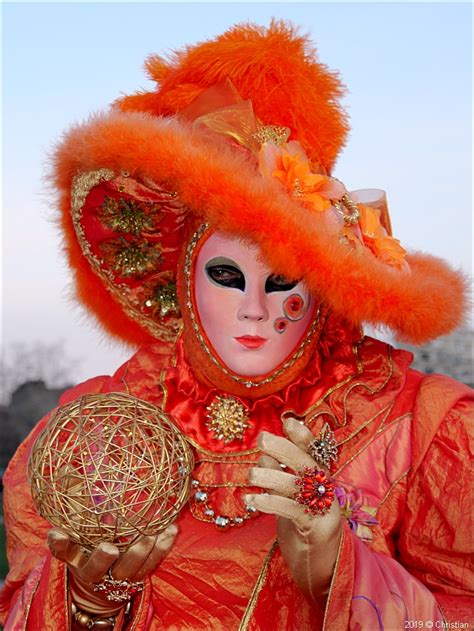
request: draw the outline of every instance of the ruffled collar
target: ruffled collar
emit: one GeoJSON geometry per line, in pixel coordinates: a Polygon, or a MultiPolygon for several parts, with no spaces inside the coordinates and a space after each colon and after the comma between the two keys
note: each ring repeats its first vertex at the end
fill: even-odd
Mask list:
{"type": "MultiPolygon", "coordinates": [[[[202,383],[195,377],[191,367],[187,361],[183,342],[179,340],[176,347],[177,354],[176,373],[176,389],[184,396],[188,397],[197,404],[209,405],[216,396],[226,396],[228,395],[217,387],[209,387],[202,383]]],[[[321,373],[321,359],[320,354],[316,352],[306,368],[298,378],[278,392],[256,399],[245,397],[233,396],[245,405],[249,412],[253,412],[263,405],[269,405],[275,408],[281,408],[290,400],[292,392],[302,387],[313,385],[319,380],[321,373]]]]}
{"type": "Polygon", "coordinates": [[[336,335],[332,335],[321,341],[308,364],[299,376],[278,392],[256,399],[230,395],[216,387],[209,387],[198,380],[186,358],[183,340],[179,339],[176,344],[174,360],[161,376],[161,384],[165,394],[163,403],[165,410],[196,447],[215,453],[236,453],[255,449],[257,438],[261,431],[268,431],[282,436],[282,416],[288,414],[304,416],[309,407],[334,384],[354,373],[356,364],[352,348],[354,342],[360,338],[360,330],[339,328],[336,335]],[[218,397],[232,398],[242,405],[248,414],[249,427],[245,429],[242,440],[236,439],[226,443],[221,439],[216,438],[214,433],[209,427],[209,407],[218,397]]]}

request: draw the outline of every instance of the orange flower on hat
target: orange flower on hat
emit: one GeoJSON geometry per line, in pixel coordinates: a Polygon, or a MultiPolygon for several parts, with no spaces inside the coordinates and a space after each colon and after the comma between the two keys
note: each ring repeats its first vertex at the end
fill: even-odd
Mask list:
{"type": "Polygon", "coordinates": [[[399,240],[389,236],[380,221],[380,211],[372,207],[359,204],[358,207],[360,213],[359,224],[362,234],[364,244],[379,258],[388,264],[403,269],[408,267],[406,260],[406,252],[400,244],[399,240]]]}
{"type": "Polygon", "coordinates": [[[351,244],[356,247],[361,245],[361,241],[360,228],[356,233],[356,227],[352,226],[348,226],[344,225],[340,232],[340,242],[348,244],[351,244]]]}
{"type": "Polygon", "coordinates": [[[322,212],[328,209],[331,205],[331,199],[340,199],[346,191],[342,184],[324,175],[312,173],[311,166],[306,157],[298,153],[291,153],[282,151],[277,157],[275,170],[272,173],[273,177],[279,180],[291,194],[310,204],[313,209],[318,212],[322,212]]]}

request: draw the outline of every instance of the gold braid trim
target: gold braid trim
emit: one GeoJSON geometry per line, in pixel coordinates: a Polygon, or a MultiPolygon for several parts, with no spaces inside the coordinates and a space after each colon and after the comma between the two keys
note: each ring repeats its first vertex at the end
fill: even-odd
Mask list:
{"type": "MultiPolygon", "coordinates": [[[[384,413],[384,419],[381,425],[365,444],[364,444],[346,461],[334,472],[334,475],[338,475],[342,470],[364,451],[377,439],[379,435],[395,423],[399,423],[410,414],[404,414],[391,421],[385,426],[385,421],[393,408],[394,402],[392,402],[388,407],[380,411],[360,428],[362,429],[375,419],[380,414],[384,413]]],[[[355,434],[354,434],[348,438],[353,438],[355,434]]],[[[342,442],[337,445],[342,444],[342,442]]]]}
{"type": "Polygon", "coordinates": [[[389,497],[395,488],[408,474],[411,468],[412,467],[408,467],[408,469],[399,476],[399,478],[394,481],[384,496],[376,507],[376,511],[378,512],[381,507],[389,497]]]}
{"type": "MultiPolygon", "coordinates": [[[[337,443],[338,447],[348,442],[357,436],[360,432],[371,424],[379,417],[383,414],[383,418],[381,422],[381,428],[383,428],[385,421],[393,408],[393,401],[382,409],[374,414],[374,415],[361,425],[349,436],[345,439],[337,443]]],[[[378,436],[379,430],[377,430],[360,449],[341,465],[337,469],[333,474],[338,474],[363,451],[370,445],[373,440],[378,436]]]]}
{"type": "Polygon", "coordinates": [[[342,381],[336,384],[330,388],[313,404],[305,411],[301,414],[296,415],[295,411],[291,409],[286,410],[282,415],[282,420],[290,415],[295,415],[304,418],[305,425],[309,426],[310,423],[320,414],[325,412],[317,413],[310,417],[310,416],[324,401],[328,397],[334,392],[351,382],[355,378],[363,374],[363,363],[359,355],[359,348],[364,342],[365,338],[363,337],[353,344],[352,351],[356,359],[357,367],[356,372],[350,375],[342,381]]]}
{"type": "MultiPolygon", "coordinates": [[[[357,367],[356,372],[349,376],[341,382],[336,384],[330,388],[320,397],[318,401],[310,406],[303,414],[299,415],[306,419],[304,423],[308,426],[319,414],[326,413],[323,411],[315,414],[308,420],[308,416],[329,396],[335,391],[346,385],[363,373],[363,362],[359,355],[359,348],[364,341],[364,337],[353,344],[352,351],[356,359],[357,367]]],[[[218,454],[205,448],[192,439],[186,436],[186,440],[199,452],[207,456],[212,457],[215,462],[231,457],[257,454],[260,450],[257,448],[241,451],[236,451],[226,454],[218,454]]],[[[166,407],[168,396],[168,392],[165,383],[166,367],[161,372],[158,386],[162,389],[163,395],[162,408],[166,413],[166,407]]],[[[283,412],[281,416],[282,420],[288,416],[294,415],[295,411],[288,409],[283,412]]],[[[393,372],[393,368],[390,364],[390,375],[384,382],[381,387],[385,386],[393,372]]],[[[176,351],[173,355],[172,365],[176,367],[176,351]]],[[[360,382],[353,385],[362,385],[370,390],[369,386],[360,382]]],[[[179,339],[182,329],[174,341],[175,346],[179,339]]]]}
{"type": "Polygon", "coordinates": [[[338,569],[343,546],[344,539],[346,535],[344,529],[342,529],[342,532],[339,546],[334,569],[332,575],[331,582],[327,598],[322,627],[322,631],[328,631],[326,625],[328,612],[329,610],[330,601],[334,587],[335,579],[338,569]]]}
{"type": "Polygon", "coordinates": [[[367,384],[363,382],[359,381],[354,383],[348,388],[344,394],[343,399],[343,405],[344,413],[343,422],[341,427],[347,426],[347,399],[354,389],[358,387],[363,387],[367,391],[370,396],[377,394],[383,390],[393,376],[393,363],[391,351],[391,347],[387,346],[387,351],[388,373],[385,379],[381,385],[376,388],[372,388],[367,384]]]}
{"type": "Polygon", "coordinates": [[[245,611],[237,631],[245,631],[255,608],[258,598],[266,579],[270,563],[278,547],[278,540],[275,540],[266,556],[261,570],[253,589],[245,611]]]}
{"type": "MultiPolygon", "coordinates": [[[[145,598],[144,591],[141,594],[138,610],[131,624],[129,631],[133,631],[135,630],[142,611],[145,598]]],[[[152,593],[153,595],[153,588],[152,584],[150,588],[152,593]]]]}
{"type": "Polygon", "coordinates": [[[65,596],[66,616],[66,628],[71,629],[72,624],[71,615],[71,609],[69,601],[69,578],[68,567],[64,562],[64,569],[63,567],[64,575],[65,596]]]}
{"type": "MultiPolygon", "coordinates": [[[[370,421],[371,422],[381,414],[384,414],[384,419],[382,422],[382,427],[374,433],[367,441],[367,442],[360,447],[351,457],[342,464],[339,467],[334,473],[334,475],[340,475],[338,474],[373,443],[378,437],[379,431],[381,429],[383,432],[383,424],[390,413],[390,412],[393,407],[393,403],[384,410],[379,411],[370,421]]],[[[357,431],[355,435],[359,433],[357,431]]],[[[365,427],[368,423],[363,426],[365,427]]]]}

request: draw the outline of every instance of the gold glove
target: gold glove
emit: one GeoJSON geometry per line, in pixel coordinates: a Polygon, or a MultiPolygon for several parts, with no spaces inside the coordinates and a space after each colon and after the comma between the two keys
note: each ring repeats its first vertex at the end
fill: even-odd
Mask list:
{"type": "Polygon", "coordinates": [[[297,488],[298,473],[308,467],[313,469],[319,465],[308,453],[309,445],[315,438],[310,430],[294,419],[289,419],[283,424],[288,440],[263,431],[259,436],[258,445],[263,454],[259,459],[258,466],[250,469],[249,482],[252,486],[258,486],[270,491],[264,494],[246,495],[245,500],[259,511],[276,515],[279,544],[284,557],[300,590],[313,602],[319,602],[328,593],[340,543],[342,528],[341,516],[338,502],[335,500],[324,515],[315,515],[305,511],[305,507],[294,499],[297,488]],[[282,470],[280,464],[293,471],[296,475],[282,470]]]}
{"type": "Polygon", "coordinates": [[[100,583],[105,574],[111,579],[128,581],[135,583],[142,581],[163,559],[171,548],[178,530],[176,525],[172,524],[156,536],[143,536],[136,540],[125,553],[120,556],[117,547],[105,541],[95,548],[91,553],[78,544],[71,541],[67,533],[57,527],[48,532],[48,545],[53,556],[67,564],[69,571],[69,582],[72,599],[79,609],[89,613],[107,616],[113,615],[122,609],[123,603],[119,605],[112,602],[101,592],[96,589],[95,584],[100,583]]]}

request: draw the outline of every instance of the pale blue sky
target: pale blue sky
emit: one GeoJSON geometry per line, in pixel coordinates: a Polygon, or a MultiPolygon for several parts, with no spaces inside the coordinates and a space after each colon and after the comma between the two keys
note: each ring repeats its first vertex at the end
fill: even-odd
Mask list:
{"type": "Polygon", "coordinates": [[[105,107],[121,93],[151,86],[143,74],[142,62],[150,52],[163,52],[219,34],[236,22],[249,20],[267,25],[272,16],[288,19],[310,33],[323,61],[340,72],[350,91],[345,101],[351,116],[353,132],[334,172],[350,188],[384,188],[388,194],[395,234],[407,248],[432,252],[469,271],[471,265],[471,5],[466,3],[112,3],[3,3],[3,121],[4,341],[65,338],[70,355],[84,359],[75,379],[113,370],[128,352],[104,342],[66,298],[68,276],[58,252],[60,244],[51,219],[50,199],[42,179],[47,152],[68,126],[105,107]]]}

